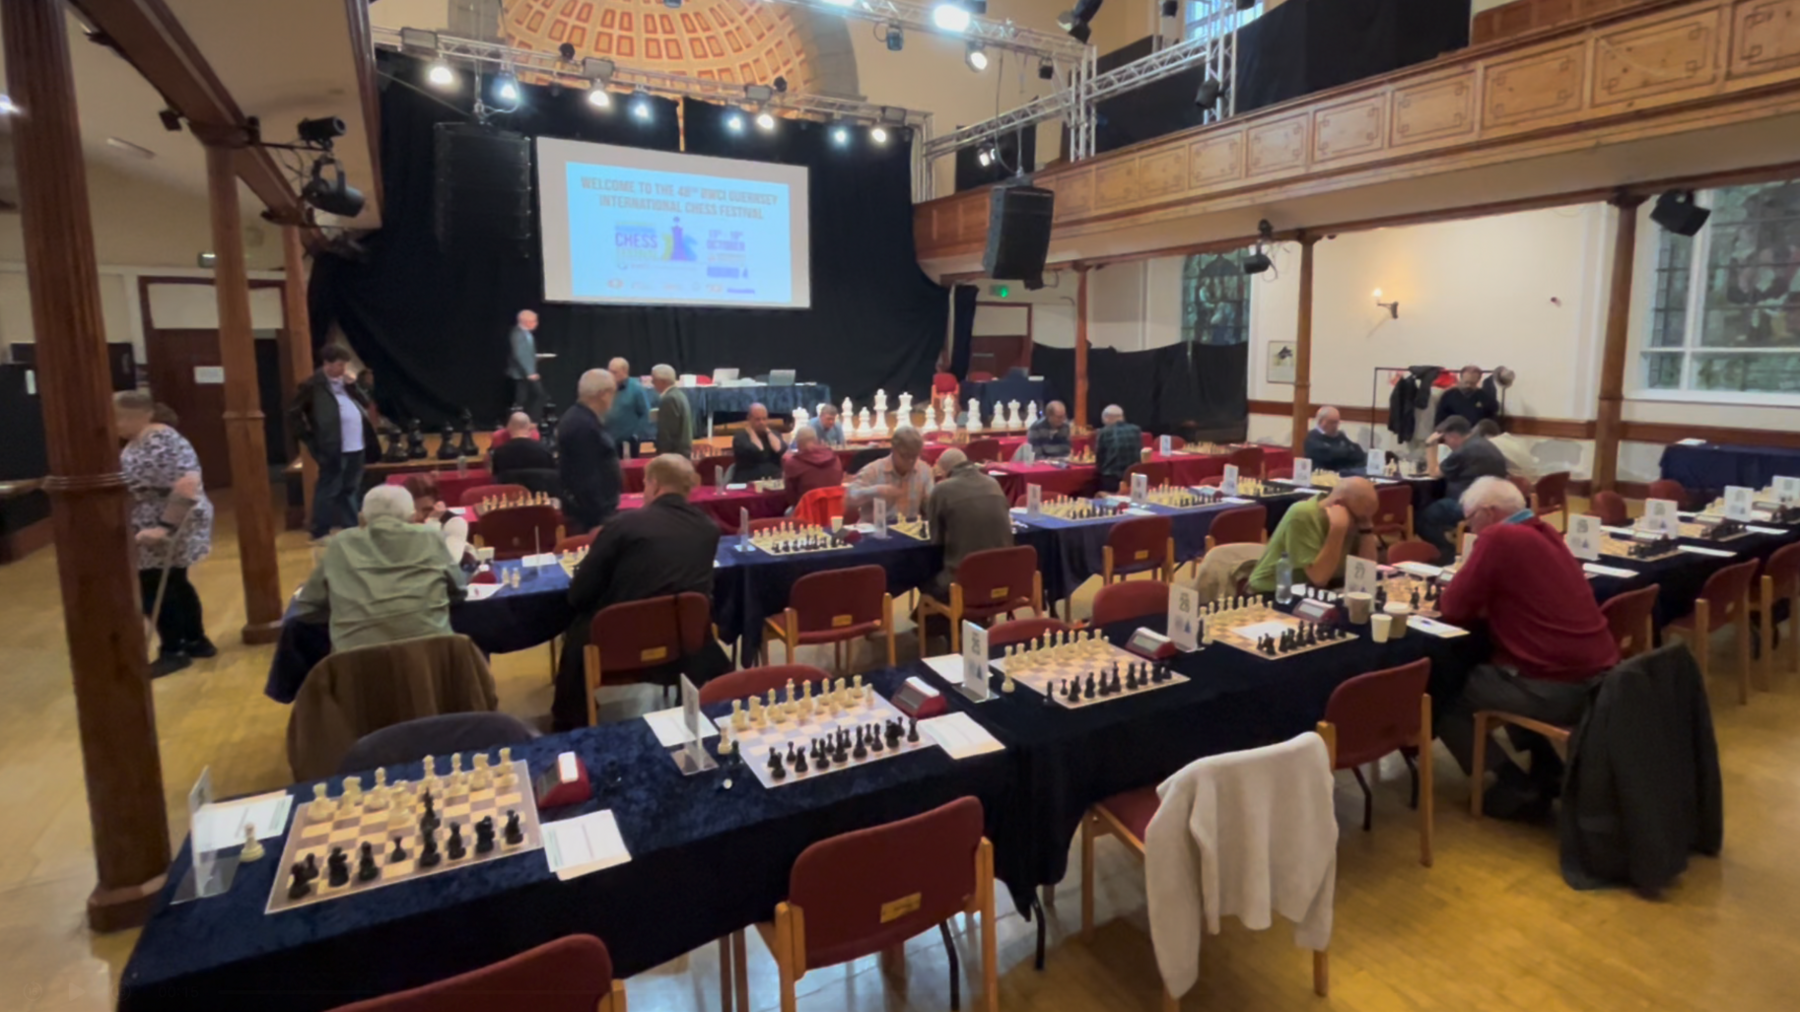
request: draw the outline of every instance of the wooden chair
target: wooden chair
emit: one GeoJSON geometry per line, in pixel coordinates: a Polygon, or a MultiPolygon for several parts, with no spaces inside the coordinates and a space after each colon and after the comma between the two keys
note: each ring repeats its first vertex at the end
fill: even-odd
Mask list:
{"type": "Polygon", "coordinates": [[[469,508],[478,507],[483,500],[491,497],[502,499],[527,495],[528,491],[525,486],[516,484],[491,484],[471,487],[465,490],[460,497],[459,506],[469,508]]]}
{"type": "Polygon", "coordinates": [[[1122,579],[1134,573],[1159,571],[1162,581],[1172,580],[1175,566],[1175,544],[1172,534],[1172,519],[1166,516],[1149,516],[1126,519],[1111,525],[1103,552],[1103,584],[1111,584],[1115,575],[1122,579]]]}
{"type": "Polygon", "coordinates": [[[1437,548],[1429,543],[1421,540],[1404,540],[1387,547],[1387,561],[1390,566],[1408,562],[1436,565],[1439,555],[1437,548]]]}
{"type": "Polygon", "coordinates": [[[1718,569],[1708,577],[1690,613],[1667,623],[1664,631],[1677,633],[1687,642],[1701,672],[1703,681],[1709,676],[1709,635],[1727,625],[1735,625],[1739,694],[1740,703],[1748,704],[1751,688],[1750,626],[1749,589],[1754,580],[1759,564],[1755,559],[1718,569]]]}
{"type": "Polygon", "coordinates": [[[486,1012],[498,1009],[530,1008],[535,1012],[628,1012],[624,982],[615,978],[608,950],[602,940],[590,935],[569,935],[491,965],[416,988],[336,1007],[335,1012],[486,1012]]]}
{"type": "Polygon", "coordinates": [[[710,705],[784,689],[788,682],[829,682],[831,675],[817,666],[790,664],[757,667],[732,672],[715,678],[700,686],[698,696],[701,705],[710,705]]]}
{"type": "Polygon", "coordinates": [[[999,648],[1029,641],[1051,632],[1063,632],[1075,627],[1054,618],[1030,618],[997,623],[988,630],[990,649],[999,648]]]}
{"type": "Polygon", "coordinates": [[[1590,508],[1593,514],[1598,517],[1603,525],[1612,526],[1627,526],[1630,522],[1624,498],[1615,492],[1607,490],[1594,492],[1590,498],[1590,508]]]}
{"type": "Polygon", "coordinates": [[[1240,477],[1248,477],[1260,480],[1265,478],[1266,455],[1260,446],[1246,446],[1233,451],[1227,459],[1227,463],[1238,467],[1240,477]]]}
{"type": "Polygon", "coordinates": [[[843,647],[877,632],[885,633],[888,668],[896,665],[896,655],[892,595],[887,592],[886,570],[877,564],[846,569],[824,570],[805,574],[791,586],[788,607],[779,615],[766,618],[762,648],[764,663],[768,661],[771,639],[783,642],[787,648],[787,661],[794,664],[798,646],[831,643],[834,649],[834,664],[842,672],[854,658],[854,647],[845,652],[843,647]]]}
{"type": "Polygon", "coordinates": [[[569,552],[573,552],[583,548],[590,547],[599,530],[597,529],[584,534],[564,537],[557,541],[552,551],[559,555],[569,552]]]}
{"type": "Polygon", "coordinates": [[[1560,515],[1559,529],[1566,533],[1568,529],[1568,514],[1567,491],[1570,473],[1563,471],[1545,475],[1537,481],[1531,492],[1527,494],[1527,501],[1533,504],[1534,513],[1540,517],[1555,513],[1560,515]]]}
{"type": "MultiPolygon", "coordinates": [[[[1082,889],[1081,936],[1085,942],[1093,936],[1094,850],[1099,837],[1105,835],[1115,836],[1140,862],[1146,857],[1145,834],[1160,805],[1160,797],[1156,785],[1117,794],[1091,806],[1081,821],[1081,867],[1082,889]]],[[[1329,951],[1315,951],[1313,955],[1314,992],[1320,997],[1327,997],[1329,990],[1329,951]]],[[[1335,770],[1336,756],[1333,728],[1320,722],[1318,732],[1324,741],[1329,759],[1335,770]]],[[[1181,1002],[1164,987],[1161,1005],[1163,1012],[1179,1012],[1181,1002]]]]}
{"type": "Polygon", "coordinates": [[[503,746],[521,745],[536,738],[538,733],[517,717],[498,712],[464,712],[421,717],[388,726],[364,735],[339,760],[336,773],[341,776],[418,761],[427,755],[445,755],[464,752],[490,751],[503,746]]]}
{"type": "Polygon", "coordinates": [[[1152,489],[1171,483],[1172,477],[1172,465],[1166,461],[1141,461],[1129,466],[1122,478],[1119,490],[1121,494],[1129,494],[1131,487],[1132,477],[1137,474],[1146,474],[1148,487],[1152,489]]]}
{"type": "Polygon", "coordinates": [[[1268,534],[1267,527],[1267,508],[1261,505],[1238,507],[1220,512],[1212,521],[1205,539],[1204,548],[1209,552],[1220,545],[1233,544],[1266,543],[1268,534]]]}
{"type": "Polygon", "coordinates": [[[565,534],[562,514],[556,507],[547,505],[529,505],[492,510],[481,517],[478,533],[473,536],[473,543],[477,548],[491,546],[495,549],[494,559],[499,560],[515,559],[549,550],[562,540],[565,534]]]}
{"type": "Polygon", "coordinates": [[[583,657],[590,725],[597,723],[597,692],[605,675],[615,676],[613,684],[628,683],[634,679],[616,677],[662,668],[700,652],[710,631],[710,603],[705,595],[691,592],[613,605],[601,610],[590,623],[589,638],[583,657]]]}
{"type": "Polygon", "coordinates": [[[1094,598],[1091,624],[1097,627],[1153,615],[1166,615],[1171,586],[1166,582],[1138,581],[1103,586],[1094,598]]]}
{"type": "Polygon", "coordinates": [[[979,463],[1000,462],[1002,455],[1002,448],[998,438],[983,438],[973,440],[966,444],[963,451],[969,461],[979,463]]]}
{"type": "Polygon", "coordinates": [[[1659,479],[1650,483],[1646,499],[1661,499],[1674,501],[1679,509],[1686,509],[1689,497],[1688,491],[1680,482],[1669,479],[1659,479]]]}
{"type": "Polygon", "coordinates": [[[1273,468],[1269,469],[1267,473],[1267,480],[1292,480],[1294,471],[1290,465],[1289,467],[1273,468]]]}
{"type": "Polygon", "coordinates": [[[1398,667],[1358,675],[1339,685],[1331,695],[1321,727],[1330,726],[1335,732],[1334,770],[1351,769],[1365,797],[1363,830],[1372,829],[1373,794],[1361,768],[1399,750],[1412,775],[1412,804],[1419,811],[1420,863],[1429,868],[1433,863],[1433,781],[1431,698],[1427,690],[1431,661],[1427,658],[1398,667]]]}
{"type": "Polygon", "coordinates": [[[1031,545],[985,550],[967,555],[958,568],[957,579],[950,585],[950,602],[941,602],[928,593],[920,593],[916,622],[923,654],[927,618],[931,615],[943,615],[950,623],[951,652],[960,653],[961,623],[966,620],[982,621],[1001,614],[1011,615],[1020,609],[1030,608],[1035,616],[1043,616],[1042,575],[1038,568],[1037,553],[1031,545]]]}
{"type": "MultiPolygon", "coordinates": [[[[1474,714],[1475,746],[1471,764],[1471,813],[1476,818],[1482,818],[1487,745],[1491,732],[1499,725],[1510,725],[1542,735],[1564,759],[1574,729],[1503,711],[1483,710],[1474,714]]],[[[1661,585],[1652,585],[1610,598],[1600,606],[1623,660],[1654,649],[1652,613],[1661,585]]]]}
{"type": "MultiPolygon", "coordinates": [[[[911,818],[835,836],[809,846],[793,863],[787,899],[776,906],[773,921],[755,925],[777,963],[781,1012],[796,1012],[796,985],[806,972],[881,953],[885,965],[903,973],[905,941],[936,924],[948,954],[952,1010],[960,1008],[960,967],[948,922],[957,913],[980,916],[981,985],[978,1006],[984,1012],[998,1012],[998,978],[992,845],[983,836],[983,809],[977,798],[965,797],[911,818]]],[[[741,930],[731,938],[739,996],[748,994],[741,930]]]]}
{"type": "Polygon", "coordinates": [[[1413,493],[1410,484],[1401,483],[1392,485],[1377,485],[1378,508],[1373,520],[1373,525],[1378,536],[1397,533],[1403,539],[1414,538],[1413,513],[1413,493]]]}
{"type": "Polygon", "coordinates": [[[1752,602],[1752,610],[1759,620],[1761,641],[1760,650],[1763,689],[1773,685],[1772,676],[1778,669],[1775,656],[1775,628],[1778,615],[1776,609],[1777,603],[1786,602],[1790,633],[1782,649],[1789,658],[1788,669],[1800,674],[1800,544],[1790,544],[1775,551],[1764,564],[1758,593],[1752,602]]]}
{"type": "Polygon", "coordinates": [[[715,486],[720,483],[719,474],[735,464],[735,457],[728,455],[716,455],[703,458],[694,464],[701,485],[710,486],[715,486]]]}

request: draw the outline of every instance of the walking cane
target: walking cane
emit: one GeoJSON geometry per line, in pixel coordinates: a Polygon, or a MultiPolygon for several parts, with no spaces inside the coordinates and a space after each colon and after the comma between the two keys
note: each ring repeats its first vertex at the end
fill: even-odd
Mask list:
{"type": "Polygon", "coordinates": [[[159,653],[166,644],[162,643],[157,627],[166,592],[170,569],[179,545],[180,539],[195,511],[191,508],[177,526],[164,540],[165,546],[164,559],[161,567],[157,590],[149,620],[151,631],[156,633],[158,638],[157,646],[159,653]]]}

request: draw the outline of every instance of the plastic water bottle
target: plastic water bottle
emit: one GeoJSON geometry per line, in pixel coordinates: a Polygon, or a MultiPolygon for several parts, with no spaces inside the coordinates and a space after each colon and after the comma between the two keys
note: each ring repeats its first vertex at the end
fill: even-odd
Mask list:
{"type": "Polygon", "coordinates": [[[1284,552],[1278,561],[1276,573],[1276,603],[1286,605],[1290,603],[1292,599],[1293,567],[1289,555],[1284,552]]]}

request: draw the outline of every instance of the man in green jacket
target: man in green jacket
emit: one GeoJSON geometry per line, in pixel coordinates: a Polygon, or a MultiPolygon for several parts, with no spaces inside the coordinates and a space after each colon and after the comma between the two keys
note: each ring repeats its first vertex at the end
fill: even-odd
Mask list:
{"type": "Polygon", "coordinates": [[[329,622],[333,650],[337,651],[419,637],[451,634],[449,607],[464,596],[465,577],[449,552],[442,534],[428,526],[408,522],[415,506],[410,493],[399,485],[377,485],[363,497],[360,527],[344,530],[332,538],[296,600],[302,621],[329,622]]]}
{"type": "Polygon", "coordinates": [[[692,420],[689,406],[684,394],[676,384],[677,375],[673,367],[666,364],[657,364],[652,371],[652,385],[658,394],[655,446],[657,454],[677,454],[684,457],[692,457],[692,420]]]}

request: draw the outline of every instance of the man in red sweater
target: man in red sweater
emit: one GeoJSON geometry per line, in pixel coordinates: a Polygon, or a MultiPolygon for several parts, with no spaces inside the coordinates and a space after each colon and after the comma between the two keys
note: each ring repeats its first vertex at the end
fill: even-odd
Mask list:
{"type": "MultiPolygon", "coordinates": [[[[1440,599],[1443,620],[1457,624],[1485,621],[1493,647],[1491,661],[1472,669],[1462,697],[1444,713],[1437,733],[1465,771],[1470,772],[1474,746],[1473,715],[1478,710],[1501,710],[1559,725],[1574,725],[1587,703],[1589,682],[1619,662],[1618,650],[1581,567],[1558,532],[1532,514],[1519,490],[1506,479],[1485,477],[1475,481],[1460,499],[1469,530],[1479,535],[1475,545],[1440,599]]],[[[1485,742],[1488,768],[1500,776],[1490,795],[1497,815],[1542,808],[1556,792],[1562,770],[1554,752],[1540,736],[1531,735],[1532,772],[1528,775],[1508,760],[1493,741],[1485,742]]]]}
{"type": "Polygon", "coordinates": [[[783,474],[790,512],[805,494],[817,488],[841,485],[843,481],[843,470],[841,460],[834,451],[823,443],[815,429],[809,424],[798,428],[793,444],[795,451],[786,458],[783,464],[783,474]]]}

